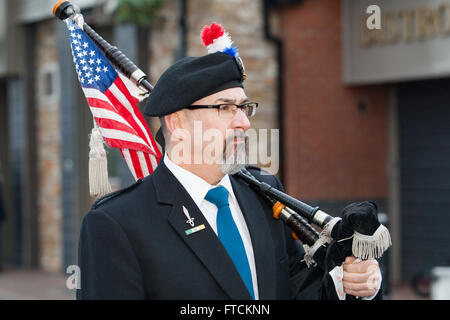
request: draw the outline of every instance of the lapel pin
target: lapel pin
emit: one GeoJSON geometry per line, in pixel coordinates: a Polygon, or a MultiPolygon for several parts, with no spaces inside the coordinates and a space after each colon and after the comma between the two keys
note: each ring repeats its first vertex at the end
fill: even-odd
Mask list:
{"type": "Polygon", "coordinates": [[[185,215],[188,220],[187,219],[186,223],[191,225],[193,227],[195,226],[194,222],[194,218],[191,218],[187,209],[183,206],[183,211],[185,215]]]}
{"type": "Polygon", "coordinates": [[[190,215],[187,209],[183,206],[183,211],[185,215],[188,220],[185,222],[188,224],[192,227],[194,227],[185,231],[186,235],[189,235],[205,229],[205,225],[203,224],[196,227],[195,228],[194,218],[190,216],[190,215]]]}

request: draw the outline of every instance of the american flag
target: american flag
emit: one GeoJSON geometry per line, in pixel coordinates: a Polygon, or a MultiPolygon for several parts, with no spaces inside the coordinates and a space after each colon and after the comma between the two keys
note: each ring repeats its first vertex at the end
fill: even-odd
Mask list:
{"type": "Polygon", "coordinates": [[[139,99],[129,92],[135,92],[137,87],[116,70],[96,45],[78,25],[67,18],[66,22],[68,27],[72,50],[73,59],[80,83],[93,116],[107,145],[119,149],[135,179],[140,179],[152,173],[161,159],[161,154],[143,117],[137,106],[139,99]]]}

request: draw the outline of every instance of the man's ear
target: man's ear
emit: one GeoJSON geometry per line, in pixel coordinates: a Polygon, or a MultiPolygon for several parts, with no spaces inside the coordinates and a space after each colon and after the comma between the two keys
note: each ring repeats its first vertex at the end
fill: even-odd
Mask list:
{"type": "Polygon", "coordinates": [[[183,133],[185,129],[183,126],[182,116],[180,111],[173,113],[165,116],[165,121],[167,129],[170,133],[172,139],[177,140],[179,141],[184,140],[185,136],[183,133]]]}

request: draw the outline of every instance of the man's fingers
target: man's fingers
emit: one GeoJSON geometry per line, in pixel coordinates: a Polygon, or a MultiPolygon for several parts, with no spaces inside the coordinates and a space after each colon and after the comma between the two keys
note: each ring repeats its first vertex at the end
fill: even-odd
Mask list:
{"type": "Polygon", "coordinates": [[[366,282],[373,274],[369,272],[363,273],[353,273],[344,271],[343,274],[343,280],[344,282],[361,283],[366,282]]]}
{"type": "Polygon", "coordinates": [[[363,298],[365,297],[369,297],[374,296],[376,291],[374,290],[359,290],[361,291],[349,289],[344,289],[344,291],[348,294],[359,297],[363,298]]]}
{"type": "Polygon", "coordinates": [[[374,289],[366,282],[353,282],[343,281],[343,283],[344,289],[348,289],[356,291],[366,291],[374,289]]]}
{"type": "Polygon", "coordinates": [[[361,291],[368,290],[367,285],[364,283],[357,283],[347,282],[343,282],[344,290],[345,291],[347,292],[347,290],[357,291],[361,291]]]}
{"type": "Polygon", "coordinates": [[[346,258],[344,262],[344,264],[350,264],[352,263],[357,259],[353,256],[350,256],[346,257],[346,258]]]}
{"type": "Polygon", "coordinates": [[[365,260],[367,261],[363,261],[356,263],[350,263],[352,264],[344,263],[343,266],[343,270],[348,272],[355,273],[365,273],[370,269],[377,269],[378,267],[378,262],[375,260],[365,260]]]}
{"type": "Polygon", "coordinates": [[[371,291],[379,289],[381,281],[380,274],[374,270],[364,273],[349,273],[344,271],[343,276],[343,285],[345,289],[355,290],[359,291],[363,290],[364,291],[371,291]]]}

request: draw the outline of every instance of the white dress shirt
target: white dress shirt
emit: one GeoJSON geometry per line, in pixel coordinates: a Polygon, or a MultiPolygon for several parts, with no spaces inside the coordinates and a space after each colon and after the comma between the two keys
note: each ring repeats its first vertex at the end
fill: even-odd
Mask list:
{"type": "Polygon", "coordinates": [[[249,231],[245,220],[236,198],[228,175],[225,175],[219,183],[215,186],[211,185],[203,179],[181,167],[172,162],[166,154],[164,157],[164,163],[186,190],[205,217],[211,227],[216,234],[218,233],[216,221],[218,208],[214,204],[204,199],[208,192],[208,191],[218,186],[222,186],[227,189],[229,196],[229,204],[232,215],[243,242],[250,268],[252,279],[255,300],[259,299],[256,268],[252,243],[249,231]]]}

